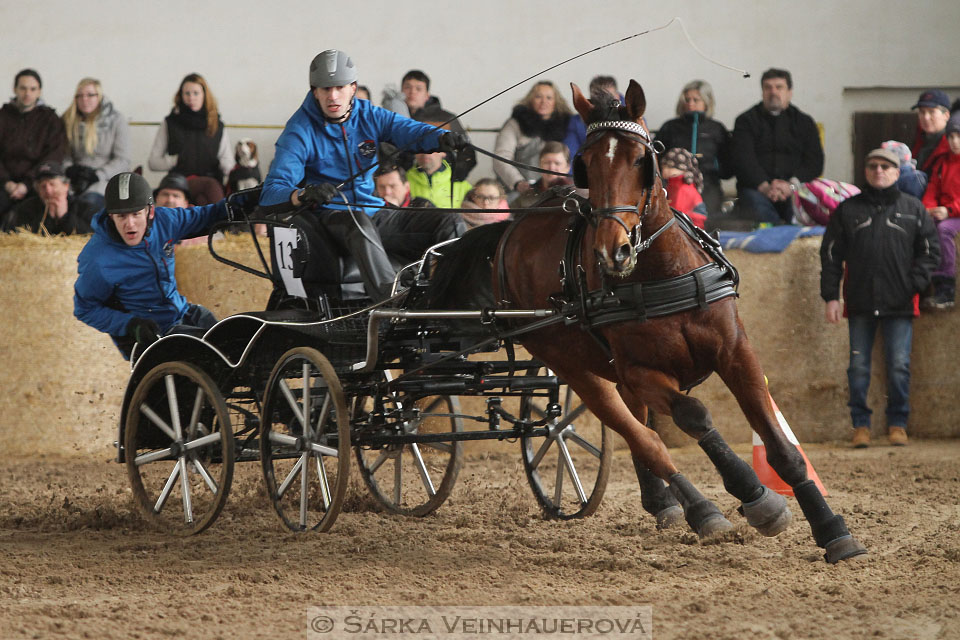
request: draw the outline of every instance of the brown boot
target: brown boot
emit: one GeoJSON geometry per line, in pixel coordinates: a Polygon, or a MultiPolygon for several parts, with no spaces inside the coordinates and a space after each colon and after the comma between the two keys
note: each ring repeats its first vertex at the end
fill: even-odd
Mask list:
{"type": "Polygon", "coordinates": [[[855,427],[851,445],[855,448],[867,448],[870,442],[870,427],[855,427]]]}
{"type": "Polygon", "coordinates": [[[905,428],[900,426],[890,426],[888,430],[888,435],[889,441],[892,446],[906,446],[908,443],[908,437],[905,428]]]}

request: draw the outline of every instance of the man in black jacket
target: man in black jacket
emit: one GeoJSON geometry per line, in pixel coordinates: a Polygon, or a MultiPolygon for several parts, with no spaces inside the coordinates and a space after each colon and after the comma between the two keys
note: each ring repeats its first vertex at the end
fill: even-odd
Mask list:
{"type": "Polygon", "coordinates": [[[840,285],[846,268],[844,291],[849,328],[850,358],[848,373],[850,411],[854,430],[853,445],[861,449],[869,444],[871,411],[867,405],[873,342],[878,327],[883,331],[888,383],[886,415],[890,443],[899,446],[907,444],[906,428],[909,415],[910,357],[912,338],[912,321],[918,310],[917,294],[928,286],[932,272],[939,264],[940,250],[935,224],[919,200],[898,190],[899,156],[892,150],[876,149],[867,154],[865,174],[868,185],[862,193],[842,202],[830,219],[821,246],[821,296],[826,303],[827,322],[840,323],[843,313],[840,301],[840,285]]]}
{"type": "Polygon", "coordinates": [[[807,182],[819,176],[823,171],[824,156],[817,126],[812,118],[792,105],[792,79],[788,70],[770,68],[761,77],[762,101],[736,118],[732,136],[731,155],[737,179],[738,200],[737,207],[740,216],[762,222],[777,224],[790,224],[793,218],[792,193],[797,182],[807,182]]]}

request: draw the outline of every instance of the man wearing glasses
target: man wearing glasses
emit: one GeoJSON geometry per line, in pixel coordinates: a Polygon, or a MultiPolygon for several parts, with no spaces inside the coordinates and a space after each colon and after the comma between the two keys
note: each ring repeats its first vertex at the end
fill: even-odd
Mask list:
{"type": "Polygon", "coordinates": [[[931,274],[939,263],[940,247],[935,225],[919,200],[898,190],[899,157],[894,151],[882,148],[871,151],[866,158],[866,186],[860,194],[842,202],[829,221],[821,246],[821,296],[826,304],[826,320],[837,324],[845,314],[848,318],[850,349],[848,374],[850,411],[854,432],[852,442],[854,448],[869,446],[871,411],[867,404],[873,342],[878,328],[883,332],[887,378],[886,420],[890,445],[899,446],[907,445],[912,320],[918,312],[918,296],[930,283],[931,274]],[[845,271],[844,293],[845,309],[840,304],[840,285],[845,271]]]}

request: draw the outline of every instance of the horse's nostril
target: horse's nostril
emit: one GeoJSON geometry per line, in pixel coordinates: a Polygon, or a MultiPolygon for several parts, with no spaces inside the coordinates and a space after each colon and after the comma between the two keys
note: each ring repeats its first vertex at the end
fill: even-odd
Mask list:
{"type": "Polygon", "coordinates": [[[624,243],[616,250],[614,258],[617,263],[623,263],[628,261],[630,257],[631,252],[631,248],[628,243],[624,243]]]}

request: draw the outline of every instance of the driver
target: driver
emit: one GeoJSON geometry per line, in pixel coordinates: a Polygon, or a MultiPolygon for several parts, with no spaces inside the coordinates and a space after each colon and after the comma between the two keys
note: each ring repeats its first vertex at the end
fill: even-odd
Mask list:
{"type": "Polygon", "coordinates": [[[456,237],[458,226],[455,214],[439,210],[432,212],[416,212],[385,208],[384,200],[376,196],[373,178],[379,142],[386,141],[402,149],[424,152],[439,150],[454,153],[467,147],[468,143],[464,135],[418,122],[355,98],[357,87],[357,70],[351,58],[342,51],[328,50],[320,53],[311,62],[309,74],[310,90],[300,107],[288,121],[276,144],[274,160],[263,184],[260,203],[268,214],[313,202],[325,226],[339,243],[357,262],[368,297],[378,301],[389,297],[395,274],[383,244],[419,244],[417,256],[433,244],[456,237]]]}
{"type": "Polygon", "coordinates": [[[128,172],[115,175],[105,187],[105,210],[95,215],[92,224],[95,232],[78,256],[78,278],[75,284],[74,315],[86,324],[110,335],[125,359],[129,359],[135,342],[144,348],[166,333],[189,333],[210,329],[216,322],[214,315],[203,306],[191,304],[179,293],[175,277],[174,248],[180,239],[206,234],[211,224],[227,217],[226,200],[196,208],[155,208],[150,186],[142,176],[128,172]]]}

